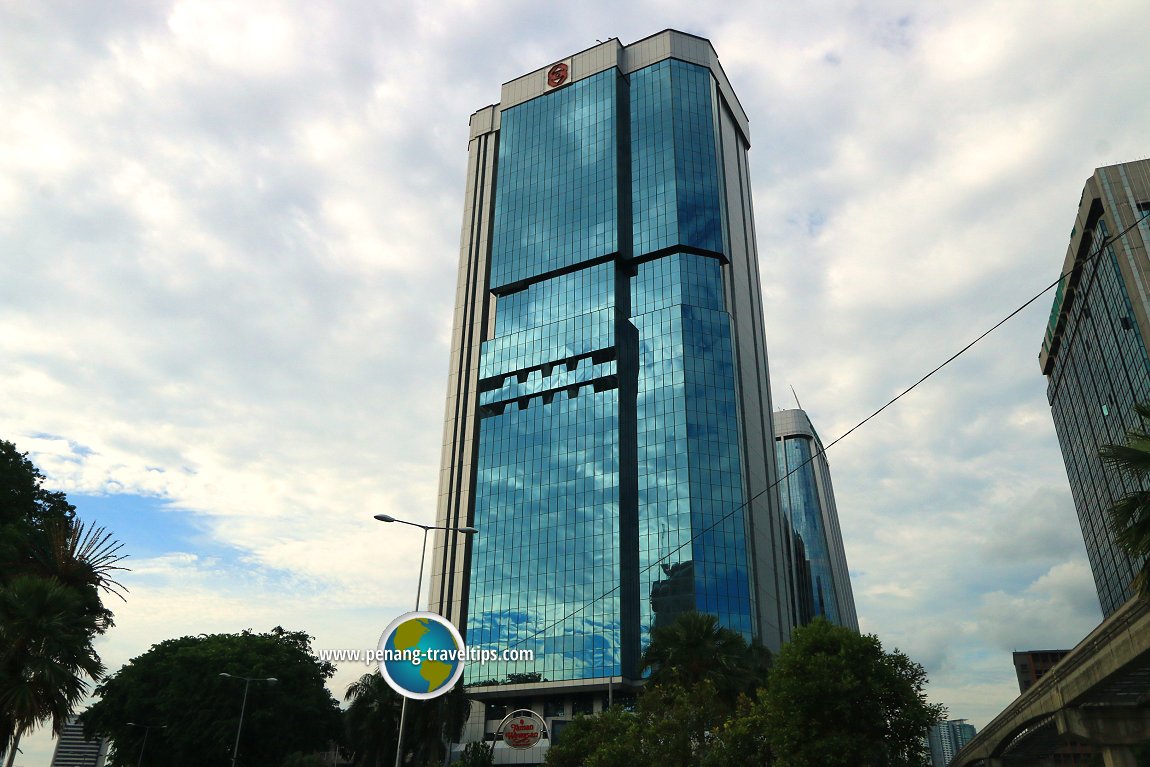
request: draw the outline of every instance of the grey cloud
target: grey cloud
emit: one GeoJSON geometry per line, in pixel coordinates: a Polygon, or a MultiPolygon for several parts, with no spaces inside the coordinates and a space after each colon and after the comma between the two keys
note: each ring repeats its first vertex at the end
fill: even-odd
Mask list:
{"type": "MultiPolygon", "coordinates": [[[[469,114],[498,99],[500,83],[612,35],[629,42],[670,26],[710,37],[751,120],[751,165],[776,404],[789,403],[791,383],[828,443],[1057,277],[1081,183],[1095,165],[1145,156],[1147,62],[1136,56],[1147,14],[1137,1],[1064,11],[1035,28],[1028,4],[951,2],[913,11],[893,0],[853,11],[834,1],[803,5],[662,3],[580,5],[368,2],[213,5],[189,1],[169,4],[118,2],[96,10],[43,2],[6,16],[0,80],[7,98],[0,148],[0,438],[48,432],[90,447],[94,453],[52,463],[61,482],[159,495],[205,520],[206,530],[262,567],[282,569],[372,601],[364,580],[388,569],[391,590],[413,585],[414,576],[381,563],[416,563],[418,540],[367,537],[360,519],[382,511],[425,521],[434,513],[469,114]],[[263,57],[221,38],[259,32],[260,15],[281,15],[291,42],[263,57]],[[990,48],[971,45],[988,24],[994,21],[990,48]],[[225,24],[221,34],[196,36],[196,25],[225,24]]],[[[1050,304],[1045,298],[831,451],[829,455],[862,624],[929,664],[956,715],[983,721],[995,712],[986,696],[1010,693],[1010,667],[996,655],[1015,642],[1067,641],[1098,617],[1035,360],[1050,304]],[[1047,613],[1074,627],[1060,636],[1047,613]]],[[[292,594],[265,592],[260,601],[277,608],[292,604],[292,594]]],[[[120,645],[113,658],[139,653],[120,645]]]]}

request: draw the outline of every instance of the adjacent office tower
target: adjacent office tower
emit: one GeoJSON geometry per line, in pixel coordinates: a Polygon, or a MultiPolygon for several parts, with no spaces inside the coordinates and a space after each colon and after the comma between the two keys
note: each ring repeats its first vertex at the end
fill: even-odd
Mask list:
{"type": "Polygon", "coordinates": [[[781,507],[791,526],[791,570],[794,581],[792,592],[794,602],[792,611],[798,624],[805,625],[817,617],[859,631],[858,623],[831,481],[830,469],[820,440],[806,413],[799,409],[776,411],[773,416],[781,507]]]}
{"type": "Polygon", "coordinates": [[[932,763],[932,767],[948,767],[953,757],[977,734],[974,726],[969,724],[963,719],[957,720],[941,721],[931,726],[929,730],[928,739],[932,763]]]}
{"type": "Polygon", "coordinates": [[[1139,423],[1132,406],[1150,399],[1150,358],[1146,341],[1150,338],[1150,267],[1146,247],[1150,234],[1147,221],[1136,222],[1150,211],[1150,160],[1100,168],[1087,180],[1070,236],[1070,242],[1040,356],[1041,371],[1048,377],[1047,394],[1103,613],[1108,616],[1131,596],[1130,583],[1142,563],[1131,560],[1116,544],[1108,522],[1108,509],[1122,496],[1138,488],[1097,456],[1100,446],[1124,443],[1126,431],[1139,423]]]}
{"type": "Polygon", "coordinates": [[[777,649],[793,626],[782,540],[787,540],[773,485],[776,478],[763,315],[747,165],[748,121],[708,40],[666,30],[629,46],[612,39],[504,84],[500,101],[473,114],[439,504],[438,525],[478,527],[475,537],[442,532],[435,542],[431,606],[460,626],[470,647],[532,649],[536,661],[467,666],[467,684],[512,677],[541,689],[617,691],[638,676],[637,661],[650,629],[689,609],[716,614],[722,624],[777,649]]]}
{"type": "Polygon", "coordinates": [[[104,767],[108,750],[108,741],[104,739],[88,740],[84,738],[83,725],[77,722],[75,717],[70,717],[57,737],[50,767],[104,767]]]}

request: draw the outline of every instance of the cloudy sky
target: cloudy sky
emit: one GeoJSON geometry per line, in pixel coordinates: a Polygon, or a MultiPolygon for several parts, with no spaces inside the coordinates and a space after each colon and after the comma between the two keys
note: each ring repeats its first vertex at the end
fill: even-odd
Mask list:
{"type": "MultiPolygon", "coordinates": [[[[434,516],[470,113],[499,99],[499,84],[614,36],[626,44],[668,27],[710,37],[751,121],[751,163],[775,401],[793,407],[792,385],[826,442],[840,434],[1056,279],[1084,181],[1096,166],[1144,158],[1150,151],[1150,59],[1144,54],[1150,10],[1142,0],[1083,3],[1019,0],[820,2],[494,2],[122,0],[110,2],[1,0],[0,10],[0,437],[17,443],[79,508],[81,516],[110,528],[130,552],[129,597],[98,649],[113,669],[167,637],[280,625],[313,633],[318,648],[370,648],[387,622],[411,605],[419,559],[419,531],[372,521],[376,512],[428,523],[434,516]]],[[[1051,301],[1045,297],[829,453],[861,624],[928,667],[931,698],[980,727],[1016,695],[1011,650],[1071,646],[1101,619],[1045,398],[1037,355],[1051,301]]],[[[48,765],[52,740],[42,732],[28,739],[18,765],[48,765]]],[[[333,683],[337,695],[366,668],[346,663],[333,683]]]]}

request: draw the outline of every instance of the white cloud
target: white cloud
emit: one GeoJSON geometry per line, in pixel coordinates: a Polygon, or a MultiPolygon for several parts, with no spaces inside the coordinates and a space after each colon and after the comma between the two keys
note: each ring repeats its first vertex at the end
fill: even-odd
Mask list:
{"type": "MultiPolygon", "coordinates": [[[[124,659],[171,634],[295,623],[334,644],[356,646],[367,624],[407,605],[418,564],[418,538],[370,522],[374,512],[427,521],[433,518],[470,113],[498,99],[500,83],[613,35],[628,43],[669,26],[710,37],[752,123],[751,164],[776,404],[789,403],[792,384],[827,442],[845,431],[1055,278],[1083,180],[1096,165],[1145,157],[1147,63],[1138,56],[1148,11],[1133,0],[1095,8],[986,0],[919,5],[887,0],[859,8],[827,0],[794,8],[744,2],[558,6],[526,3],[223,3],[182,1],[85,7],[49,2],[13,7],[6,17],[0,84],[6,96],[0,148],[0,436],[29,451],[57,486],[72,492],[141,494],[161,499],[195,518],[207,539],[237,556],[209,561],[186,548],[146,562],[103,652],[124,659]]],[[[982,724],[1014,684],[1004,647],[1065,641],[1093,619],[1091,588],[1035,359],[1050,305],[1044,298],[829,453],[863,627],[926,661],[951,713],[982,724]]]]}

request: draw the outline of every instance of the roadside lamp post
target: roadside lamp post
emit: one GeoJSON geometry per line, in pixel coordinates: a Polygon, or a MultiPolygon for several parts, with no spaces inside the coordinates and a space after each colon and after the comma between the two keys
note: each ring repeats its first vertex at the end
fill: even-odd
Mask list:
{"type": "Polygon", "coordinates": [[[236,763],[246,708],[246,703],[251,682],[256,681],[272,684],[278,683],[278,679],[273,677],[265,678],[251,678],[233,675],[226,672],[221,672],[218,676],[228,678],[244,680],[245,682],[244,694],[242,702],[240,716],[232,758],[231,765],[235,767],[236,763]]]}
{"type": "Polygon", "coordinates": [[[143,758],[148,736],[151,728],[156,727],[162,729],[167,727],[167,725],[149,725],[127,722],[127,726],[145,728],[145,733],[140,750],[137,767],[141,767],[143,763],[143,758]]]}
{"type": "MultiPolygon", "coordinates": [[[[419,611],[419,606],[426,551],[427,533],[432,530],[442,530],[460,533],[466,535],[473,535],[479,533],[478,529],[469,526],[465,527],[437,526],[425,525],[399,519],[386,514],[378,514],[373,517],[379,521],[387,523],[399,523],[423,529],[423,539],[421,551],[421,559],[415,604],[415,610],[419,611]]],[[[401,716],[398,730],[395,763],[395,767],[402,767],[403,746],[405,725],[408,698],[404,695],[401,706],[401,716]]]]}

